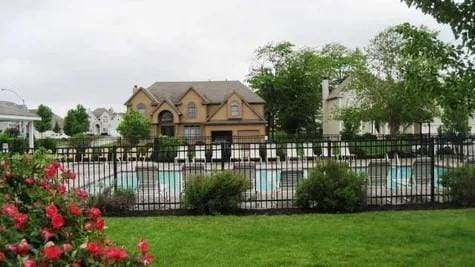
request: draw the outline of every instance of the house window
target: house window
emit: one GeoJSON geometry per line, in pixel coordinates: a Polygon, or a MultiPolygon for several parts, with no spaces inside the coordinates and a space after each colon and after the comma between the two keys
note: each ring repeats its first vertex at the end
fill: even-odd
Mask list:
{"type": "Polygon", "coordinates": [[[146,108],[145,104],[141,103],[139,103],[136,107],[137,111],[143,115],[145,115],[146,109],[146,108]]]}
{"type": "Polygon", "coordinates": [[[185,126],[184,129],[184,133],[185,139],[189,141],[192,140],[199,140],[201,136],[201,130],[200,126],[185,126]]]}
{"type": "Polygon", "coordinates": [[[239,105],[238,101],[235,100],[231,102],[231,116],[234,117],[240,117],[241,115],[240,105],[239,105]]]}
{"type": "Polygon", "coordinates": [[[169,111],[165,110],[165,111],[160,112],[159,116],[160,132],[163,135],[170,136],[174,136],[175,134],[175,127],[173,123],[173,114],[169,111]]]}
{"type": "Polygon", "coordinates": [[[190,102],[187,107],[187,111],[189,119],[190,118],[195,118],[196,116],[196,104],[194,102],[190,102]]]}

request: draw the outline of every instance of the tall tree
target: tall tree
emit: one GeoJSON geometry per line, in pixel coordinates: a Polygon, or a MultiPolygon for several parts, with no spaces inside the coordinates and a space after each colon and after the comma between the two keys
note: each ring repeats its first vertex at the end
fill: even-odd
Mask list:
{"type": "Polygon", "coordinates": [[[366,69],[357,72],[351,84],[352,89],[356,92],[358,107],[343,113],[367,121],[371,121],[388,124],[391,136],[396,136],[401,126],[406,127],[412,123],[430,121],[438,112],[438,107],[435,95],[440,94],[443,87],[441,80],[448,63],[449,56],[453,51],[453,47],[444,43],[437,39],[437,33],[432,32],[423,27],[417,27],[407,24],[402,24],[390,28],[380,33],[370,41],[367,51],[368,64],[366,69]]]}
{"type": "Polygon", "coordinates": [[[35,128],[38,132],[42,133],[46,131],[51,130],[52,126],[51,120],[52,121],[53,114],[50,108],[46,106],[41,104],[38,108],[36,114],[42,119],[39,121],[35,121],[34,124],[35,128]]]}
{"type": "Polygon", "coordinates": [[[401,0],[409,6],[415,6],[421,9],[424,13],[432,15],[438,22],[450,25],[456,37],[461,38],[465,45],[475,53],[475,1],[471,0],[455,1],[457,0],[401,0]]]}
{"type": "Polygon", "coordinates": [[[135,145],[139,143],[140,139],[144,139],[150,136],[150,132],[151,126],[150,121],[140,113],[133,110],[129,110],[124,116],[122,121],[119,125],[117,129],[122,136],[127,139],[130,145],[135,145]]]}
{"type": "Polygon", "coordinates": [[[55,133],[60,133],[61,129],[58,122],[56,120],[53,130],[55,133]]]}
{"type": "Polygon", "coordinates": [[[72,136],[81,133],[87,132],[89,128],[89,117],[87,113],[85,108],[81,105],[77,105],[77,107],[68,111],[66,116],[64,120],[64,131],[67,135],[72,136]]]}
{"type": "Polygon", "coordinates": [[[308,49],[297,49],[289,41],[275,44],[270,44],[260,48],[256,52],[257,65],[253,67],[248,79],[249,83],[266,102],[266,114],[270,131],[279,128],[291,134],[303,129],[309,130],[317,127],[317,120],[321,114],[321,81],[326,78],[334,80],[341,80],[357,69],[364,65],[364,56],[359,50],[351,50],[339,44],[328,44],[320,50],[308,49]]]}

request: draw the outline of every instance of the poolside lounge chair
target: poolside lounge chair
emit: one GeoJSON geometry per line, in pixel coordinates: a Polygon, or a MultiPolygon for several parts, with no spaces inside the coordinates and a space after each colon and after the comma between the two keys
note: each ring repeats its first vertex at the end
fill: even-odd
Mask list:
{"type": "Polygon", "coordinates": [[[233,161],[244,161],[244,155],[243,146],[242,146],[238,144],[231,144],[231,153],[230,160],[233,161]]]}
{"type": "Polygon", "coordinates": [[[206,146],[204,145],[196,145],[195,148],[195,154],[194,161],[202,161],[206,162],[206,146]]]}
{"type": "MultiPolygon", "coordinates": [[[[431,182],[433,169],[432,162],[431,158],[426,157],[424,158],[419,158],[414,161],[412,165],[411,180],[410,186],[411,196],[416,196],[412,198],[412,202],[426,201],[430,199],[431,189],[431,182]]],[[[437,182],[435,181],[435,190],[437,187],[437,182]]]]}
{"type": "Polygon", "coordinates": [[[383,205],[388,204],[388,199],[391,195],[390,189],[388,189],[388,174],[390,170],[391,166],[389,162],[385,159],[371,159],[368,165],[368,169],[367,178],[368,178],[367,185],[367,192],[368,204],[377,205],[383,205]]]}
{"type": "Polygon", "coordinates": [[[298,159],[297,147],[295,143],[287,143],[286,152],[286,160],[298,159]]]}
{"type": "Polygon", "coordinates": [[[186,146],[179,146],[178,148],[177,155],[174,160],[175,162],[176,163],[180,161],[182,161],[187,162],[188,158],[188,147],[186,146]]]}
{"type": "Polygon", "coordinates": [[[116,150],[116,159],[119,160],[124,160],[124,148],[122,147],[118,147],[116,150]]]}
{"type": "Polygon", "coordinates": [[[255,144],[250,144],[250,148],[249,159],[251,161],[253,160],[257,160],[262,161],[260,154],[260,144],[253,143],[255,144]]]}
{"type": "Polygon", "coordinates": [[[333,150],[332,146],[329,150],[328,142],[324,142],[323,144],[322,142],[322,157],[325,158],[332,158],[334,157],[333,150]]]}
{"type": "Polygon", "coordinates": [[[133,147],[128,151],[127,156],[127,160],[132,160],[137,161],[139,159],[138,154],[137,148],[135,147],[133,147]]]}
{"type": "Polygon", "coordinates": [[[340,157],[343,159],[356,159],[356,155],[350,153],[349,146],[349,144],[345,142],[343,143],[341,143],[340,152],[340,157]]]}
{"type": "Polygon", "coordinates": [[[211,161],[216,160],[221,160],[222,158],[222,154],[221,145],[217,144],[219,145],[212,145],[212,156],[211,161]]]}
{"type": "Polygon", "coordinates": [[[91,148],[87,148],[85,151],[85,152],[82,157],[82,161],[88,161],[88,162],[92,161],[93,157],[93,149],[91,148]]]}
{"type": "Polygon", "coordinates": [[[316,158],[317,157],[313,151],[313,144],[311,143],[303,143],[303,158],[306,159],[312,159],[312,160],[316,158]]]}
{"type": "Polygon", "coordinates": [[[276,144],[266,144],[266,162],[268,162],[270,158],[271,159],[278,161],[281,159],[277,156],[277,151],[276,144]]]}
{"type": "Polygon", "coordinates": [[[109,159],[109,149],[107,148],[103,148],[100,150],[100,154],[98,158],[100,160],[108,161],[109,159]]]}

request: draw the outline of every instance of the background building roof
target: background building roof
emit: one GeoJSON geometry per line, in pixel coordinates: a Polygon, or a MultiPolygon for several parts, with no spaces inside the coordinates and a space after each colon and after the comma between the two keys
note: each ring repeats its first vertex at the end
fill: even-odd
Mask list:
{"type": "Polygon", "coordinates": [[[222,103],[234,91],[242,97],[247,103],[266,103],[263,99],[246,86],[239,81],[190,81],[186,82],[156,82],[146,89],[159,100],[167,99],[173,103],[177,104],[182,96],[192,87],[204,98],[206,103],[222,103]]]}
{"type": "Polygon", "coordinates": [[[37,115],[30,112],[28,110],[25,106],[16,104],[12,102],[4,101],[0,101],[0,115],[4,120],[10,117],[14,118],[15,117],[36,120],[40,118],[37,115]]]}

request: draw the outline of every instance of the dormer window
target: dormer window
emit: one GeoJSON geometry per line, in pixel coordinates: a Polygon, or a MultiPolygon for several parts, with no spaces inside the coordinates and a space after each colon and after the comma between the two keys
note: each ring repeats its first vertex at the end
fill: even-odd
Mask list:
{"type": "Polygon", "coordinates": [[[241,110],[239,102],[235,100],[234,99],[231,103],[230,109],[231,111],[231,116],[234,117],[240,117],[241,115],[241,110]]]}
{"type": "Polygon", "coordinates": [[[146,108],[145,104],[141,103],[139,103],[136,107],[137,111],[143,115],[145,115],[146,109],[146,108]]]}
{"type": "Polygon", "coordinates": [[[196,118],[196,104],[194,102],[190,102],[187,106],[187,113],[189,118],[196,118]]]}

